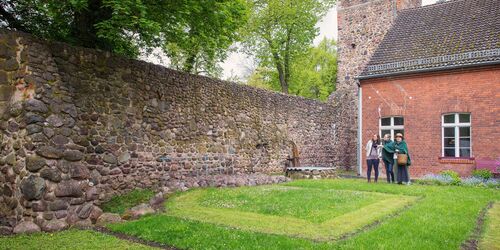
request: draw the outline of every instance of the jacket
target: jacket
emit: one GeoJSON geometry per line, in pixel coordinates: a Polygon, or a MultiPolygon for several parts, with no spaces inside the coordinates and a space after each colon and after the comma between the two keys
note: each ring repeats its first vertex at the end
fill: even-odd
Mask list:
{"type": "MultiPolygon", "coordinates": [[[[373,145],[373,141],[371,140],[369,140],[366,145],[366,157],[370,156],[370,153],[373,145]]],[[[382,158],[382,155],[381,148],[377,148],[377,152],[378,158],[382,158]]]]}

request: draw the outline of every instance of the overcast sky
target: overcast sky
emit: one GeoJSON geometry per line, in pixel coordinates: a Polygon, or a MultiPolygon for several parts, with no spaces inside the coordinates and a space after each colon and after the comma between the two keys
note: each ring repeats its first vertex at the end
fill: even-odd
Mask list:
{"type": "MultiPolygon", "coordinates": [[[[240,78],[245,78],[245,77],[253,67],[252,62],[254,61],[245,54],[237,53],[231,53],[226,61],[222,65],[224,71],[223,74],[223,79],[227,79],[231,76],[236,76],[240,78]]],[[[317,26],[319,27],[320,31],[319,35],[314,41],[315,44],[318,44],[324,37],[337,39],[337,13],[336,8],[332,8],[317,26]]],[[[422,5],[426,5],[435,3],[438,0],[422,0],[422,5]]]]}

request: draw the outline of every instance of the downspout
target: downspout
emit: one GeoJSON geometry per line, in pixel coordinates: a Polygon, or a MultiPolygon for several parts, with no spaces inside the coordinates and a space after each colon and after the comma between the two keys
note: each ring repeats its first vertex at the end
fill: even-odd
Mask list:
{"type": "Polygon", "coordinates": [[[362,172],[362,143],[361,145],[362,139],[362,89],[359,81],[357,81],[358,89],[358,136],[357,149],[358,147],[357,154],[358,175],[359,176],[361,176],[362,172]]]}

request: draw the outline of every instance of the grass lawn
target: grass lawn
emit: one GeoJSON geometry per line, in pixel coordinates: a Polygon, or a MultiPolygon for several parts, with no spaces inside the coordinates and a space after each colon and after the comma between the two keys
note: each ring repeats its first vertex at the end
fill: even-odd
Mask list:
{"type": "Polygon", "coordinates": [[[10,250],[51,249],[72,249],[121,249],[138,250],[155,249],[143,245],[134,243],[96,232],[84,230],[69,230],[57,233],[40,233],[29,235],[21,235],[5,237],[0,237],[0,249],[10,250]]]}
{"type": "Polygon", "coordinates": [[[177,196],[167,202],[167,212],[162,215],[149,216],[136,221],[108,226],[113,230],[181,248],[200,249],[381,249],[457,249],[472,234],[480,211],[491,201],[500,201],[500,191],[491,189],[449,186],[425,186],[421,185],[403,186],[380,183],[371,185],[360,180],[301,180],[281,185],[230,189],[194,190],[177,196]]]}
{"type": "Polygon", "coordinates": [[[484,234],[482,238],[479,243],[479,249],[484,250],[500,249],[500,202],[496,202],[493,206],[488,212],[486,217],[484,234]]]}

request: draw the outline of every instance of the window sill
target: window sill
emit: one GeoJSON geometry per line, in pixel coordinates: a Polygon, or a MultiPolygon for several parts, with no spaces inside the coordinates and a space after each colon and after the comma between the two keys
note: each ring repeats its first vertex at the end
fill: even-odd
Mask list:
{"type": "Polygon", "coordinates": [[[464,157],[439,157],[439,163],[443,163],[458,164],[474,164],[475,160],[475,158],[473,157],[468,157],[462,158],[464,157]]]}

